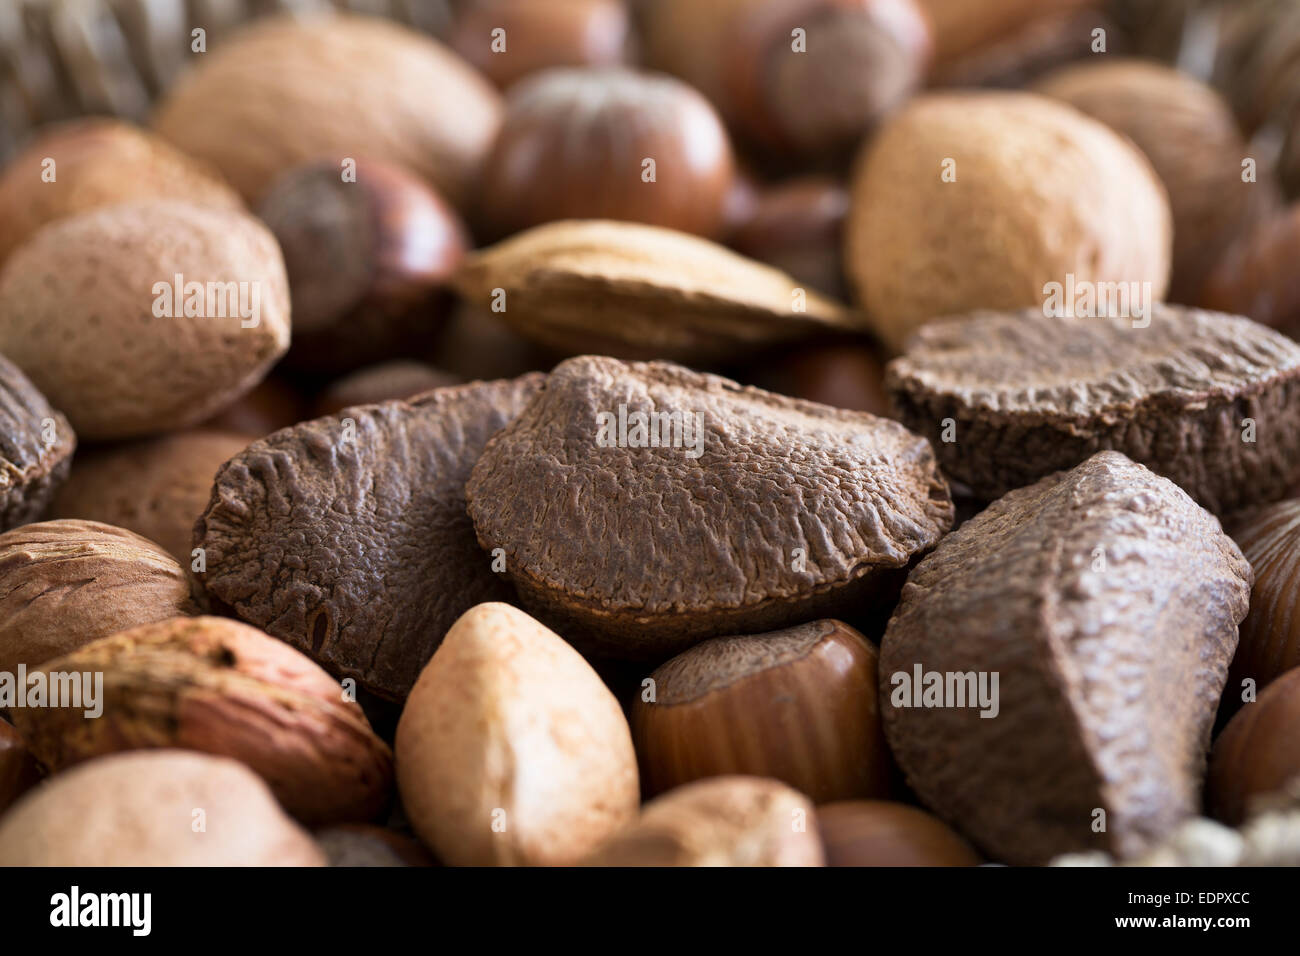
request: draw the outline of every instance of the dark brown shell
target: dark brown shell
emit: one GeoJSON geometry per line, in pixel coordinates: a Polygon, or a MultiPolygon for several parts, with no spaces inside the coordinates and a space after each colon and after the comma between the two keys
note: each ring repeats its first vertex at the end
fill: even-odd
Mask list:
{"type": "Polygon", "coordinates": [[[401,701],[453,621],[473,604],[512,598],[505,577],[491,571],[491,557],[479,551],[464,503],[464,482],[488,437],[515,416],[538,389],[545,376],[534,374],[517,379],[439,389],[409,400],[357,407],[285,429],[255,443],[220,469],[209,505],[195,527],[195,545],[206,551],[206,573],[198,575],[215,604],[309,654],[330,672],[350,678],[382,698],[401,701]]]}
{"type": "Polygon", "coordinates": [[[1197,811],[1211,728],[1253,579],[1249,565],[1215,519],[1170,482],[1115,452],[1101,452],[1074,469],[1010,493],[945,538],[912,572],[881,644],[881,702],[887,740],[908,781],[923,802],[1001,862],[1036,864],[1066,852],[1100,848],[1124,857],[1139,853],[1197,811]],[[930,673],[998,673],[998,713],[989,719],[976,707],[902,706],[907,685],[894,675],[914,675],[917,666],[930,673]],[[1104,832],[1095,832],[1098,810],[1105,810],[1104,832]]]}
{"type": "Polygon", "coordinates": [[[0,355],[0,532],[37,520],[44,511],[57,489],[67,477],[76,443],[76,437],[67,419],[59,412],[54,410],[21,370],[4,357],[0,355]],[[54,438],[51,444],[46,443],[47,436],[54,438]]]}
{"type": "Polygon", "coordinates": [[[557,365],[538,400],[488,445],[465,490],[481,546],[505,550],[508,571],[523,601],[567,638],[602,656],[659,660],[713,635],[772,630],[820,616],[860,615],[863,606],[897,587],[895,574],[936,543],[954,519],[952,504],[928,443],[889,420],[776,395],[664,362],[632,363],[588,355],[557,365]],[[618,407],[703,416],[704,452],[692,459],[684,447],[602,447],[597,444],[599,413],[617,414],[618,407]]]}
{"type": "Polygon", "coordinates": [[[1296,479],[1300,458],[1300,344],[1244,318],[1156,304],[1145,328],[1128,318],[1046,318],[1041,310],[979,313],[927,325],[910,341],[907,353],[889,364],[885,384],[902,423],[932,439],[946,475],[969,486],[976,496],[989,500],[1081,462],[1099,450],[1117,450],[1175,482],[1205,507],[1218,514],[1281,498],[1296,479]],[[1243,441],[1246,418],[1254,421],[1255,442],[1243,441]],[[954,441],[942,441],[946,418],[955,426],[954,441]]]}

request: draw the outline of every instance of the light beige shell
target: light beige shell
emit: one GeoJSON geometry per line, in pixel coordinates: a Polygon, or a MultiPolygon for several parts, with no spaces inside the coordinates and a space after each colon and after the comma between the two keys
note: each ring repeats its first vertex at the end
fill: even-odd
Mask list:
{"type": "Polygon", "coordinates": [[[308,835],[281,810],[264,782],[245,766],[229,759],[176,750],[160,750],[103,757],[62,773],[28,795],[0,820],[0,866],[326,866],[324,855],[308,835]]]}
{"type": "MultiPolygon", "coordinates": [[[[10,257],[0,275],[0,348],[70,420],[79,437],[102,440],[129,437],[185,427],[207,419],[254,386],[287,349],[289,340],[289,298],[283,259],[272,233],[250,214],[171,201],[153,201],[115,205],[55,222],[39,231],[10,257]],[[215,317],[168,316],[168,302],[159,303],[163,285],[172,286],[178,273],[185,283],[220,284],[229,302],[202,306],[215,317]],[[245,322],[238,306],[241,292],[250,308],[258,295],[259,313],[245,322]]],[[[183,313],[184,297],[169,310],[183,313]]]]}
{"type": "Polygon", "coordinates": [[[790,276],[700,238],[660,227],[604,220],[569,220],[537,226],[469,258],[454,282],[461,294],[473,304],[492,307],[500,297],[496,290],[504,290],[502,318],[525,338],[568,355],[598,353],[623,358],[664,358],[690,362],[732,358],[747,350],[804,337],[816,331],[853,330],[860,324],[846,308],[808,289],[790,276]]]}
{"type": "Polygon", "coordinates": [[[499,94],[463,60],[433,39],[385,20],[349,15],[324,15],[305,19],[275,18],[252,24],[198,59],[197,67],[182,77],[159,107],[154,124],[158,132],[180,148],[215,165],[251,203],[257,199],[283,171],[308,160],[366,156],[405,164],[430,180],[453,203],[462,207],[470,200],[475,174],[498,129],[502,110],[499,94]]]}
{"type": "Polygon", "coordinates": [[[1004,310],[1044,305],[1047,282],[1066,283],[1069,273],[1079,282],[1149,282],[1152,300],[1161,301],[1168,285],[1173,223],[1166,193],[1145,156],[1105,126],[1066,105],[1034,94],[983,91],[932,94],[917,98],[890,120],[858,159],[845,235],[847,272],[875,330],[888,345],[900,351],[909,333],[930,319],[984,308],[1004,310]]]}
{"type": "Polygon", "coordinates": [[[562,865],[576,862],[609,835],[635,818],[639,802],[638,774],[629,727],[617,700],[587,663],[563,639],[521,611],[502,603],[484,603],[469,610],[455,623],[417,681],[405,705],[396,736],[397,775],[403,806],[416,832],[444,862],[453,865],[562,865]]]}

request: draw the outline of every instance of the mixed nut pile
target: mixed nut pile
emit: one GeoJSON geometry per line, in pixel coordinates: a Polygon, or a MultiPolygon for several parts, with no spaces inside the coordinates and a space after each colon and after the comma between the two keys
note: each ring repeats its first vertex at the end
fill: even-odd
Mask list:
{"type": "Polygon", "coordinates": [[[336,14],[329,3],[154,3],[21,0],[22,22],[0,15],[0,139],[27,137],[0,174],[0,865],[659,865],[1296,864],[1300,857],[1300,343],[1300,21],[1287,3],[1112,0],[449,0],[427,17],[336,14]]]}

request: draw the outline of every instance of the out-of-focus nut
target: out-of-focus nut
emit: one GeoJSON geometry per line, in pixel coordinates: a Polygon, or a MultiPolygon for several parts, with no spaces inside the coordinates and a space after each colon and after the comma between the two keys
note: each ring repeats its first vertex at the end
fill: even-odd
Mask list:
{"type": "Polygon", "coordinates": [[[828,866],[875,866],[898,867],[929,866],[972,866],[981,863],[981,858],[963,838],[941,821],[920,809],[903,804],[884,801],[855,800],[827,804],[817,809],[817,820],[828,866]]]}
{"type": "Polygon", "coordinates": [[[1208,802],[1215,817],[1230,824],[1238,824],[1250,813],[1252,801],[1279,791],[1300,775],[1300,668],[1292,668],[1263,689],[1256,701],[1244,704],[1216,740],[1211,756],[1207,784],[1208,802]]]}
{"type": "Polygon", "coordinates": [[[39,766],[16,728],[0,717],[0,816],[15,801],[40,780],[39,766]]]}

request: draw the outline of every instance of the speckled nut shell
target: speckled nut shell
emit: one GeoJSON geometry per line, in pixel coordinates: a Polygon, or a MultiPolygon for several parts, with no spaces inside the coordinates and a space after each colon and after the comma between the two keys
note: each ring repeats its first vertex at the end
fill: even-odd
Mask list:
{"type": "Polygon", "coordinates": [[[53,223],[38,232],[8,260],[0,275],[0,352],[13,360],[69,419],[82,439],[118,439],[189,426],[208,418],[255,385],[289,346],[289,305],[287,281],[280,251],[269,230],[247,213],[168,201],[148,201],[107,207],[53,223]],[[182,296],[175,296],[176,275],[182,276],[182,296]],[[184,315],[188,305],[205,316],[184,315]]]}
{"type": "Polygon", "coordinates": [[[875,330],[890,348],[901,350],[908,335],[927,320],[982,308],[1007,309],[1044,305],[1046,283],[1080,282],[1149,282],[1152,300],[1163,299],[1170,272],[1172,222],[1166,191],[1143,154],[1104,125],[1063,104],[1031,93],[982,91],[932,94],[916,98],[898,112],[865,147],[856,165],[846,236],[845,270],[875,330]]]}
{"type": "Polygon", "coordinates": [[[51,406],[18,367],[0,355],[0,532],[29,522],[41,516],[56,491],[68,475],[76,439],[68,420],[51,406]]]}

